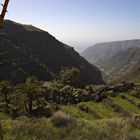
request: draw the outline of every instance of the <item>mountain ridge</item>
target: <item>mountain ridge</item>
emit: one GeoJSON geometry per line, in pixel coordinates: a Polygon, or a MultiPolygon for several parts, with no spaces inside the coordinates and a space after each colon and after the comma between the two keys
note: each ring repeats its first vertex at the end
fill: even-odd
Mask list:
{"type": "Polygon", "coordinates": [[[95,65],[104,73],[105,73],[105,78],[110,81],[119,80],[117,79],[126,80],[130,79],[129,80],[133,79],[135,82],[135,78],[138,82],[140,78],[137,78],[138,77],[134,75],[137,73],[139,73],[139,69],[136,69],[136,66],[140,64],[140,39],[134,39],[136,40],[132,40],[120,41],[110,42],[100,43],[88,48],[82,55],[83,57],[91,63],[95,65]],[[129,74],[130,76],[131,74],[131,78],[127,78],[129,74]],[[135,71],[137,72],[134,72],[135,71]]]}
{"type": "Polygon", "coordinates": [[[97,66],[101,63],[108,60],[113,56],[118,53],[131,47],[140,47],[140,39],[135,39],[131,40],[127,40],[119,41],[114,41],[108,42],[98,43],[92,46],[91,46],[81,53],[82,56],[91,63],[96,65],[97,66]]]}
{"type": "MultiPolygon", "coordinates": [[[[16,68],[10,63],[9,66],[5,64],[0,69],[1,72],[5,72],[4,71],[9,69],[9,73],[4,76],[0,75],[1,80],[4,79],[8,79],[12,80],[17,79],[16,81],[21,81],[27,77],[23,73],[27,73],[27,75],[34,75],[38,77],[42,80],[46,80],[55,79],[51,76],[58,77],[59,73],[62,67],[75,67],[79,69],[80,69],[80,79],[81,83],[85,84],[98,83],[96,84],[104,83],[101,76],[100,70],[94,66],[90,64],[83,58],[71,47],[59,41],[54,37],[47,32],[39,29],[31,25],[24,25],[7,20],[4,23],[4,24],[3,28],[0,34],[1,48],[1,52],[5,52],[4,56],[7,56],[7,61],[13,60],[12,64],[13,63],[16,63],[16,68]],[[16,74],[16,70],[16,69],[21,68],[23,72],[22,72],[21,80],[18,79],[18,74],[16,74]],[[11,76],[10,71],[11,67],[12,67],[15,74],[14,78],[10,78],[11,76]],[[14,57],[10,52],[10,46],[12,46],[14,57]],[[38,72],[35,70],[38,64],[39,61],[40,66],[38,66],[38,72]],[[20,48],[20,52],[16,53],[17,49],[15,48],[20,48]],[[44,71],[47,71],[46,75],[44,75],[44,71]],[[2,46],[8,45],[8,48],[2,46]],[[7,69],[4,68],[4,66],[7,67],[7,69]],[[19,63],[17,63],[18,59],[19,63]],[[3,43],[2,41],[3,38],[3,43]],[[25,55],[26,57],[23,56],[25,55]],[[39,75],[41,74],[42,76],[39,75]]],[[[5,58],[1,56],[1,60],[2,62],[5,58]]]]}

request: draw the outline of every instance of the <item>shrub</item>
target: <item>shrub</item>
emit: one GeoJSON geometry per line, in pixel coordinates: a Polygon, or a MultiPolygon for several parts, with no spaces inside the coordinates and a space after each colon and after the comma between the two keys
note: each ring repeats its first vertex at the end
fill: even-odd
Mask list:
{"type": "Polygon", "coordinates": [[[78,106],[81,111],[85,111],[83,112],[89,113],[90,109],[89,107],[83,104],[82,104],[78,106]]]}
{"type": "Polygon", "coordinates": [[[67,85],[62,88],[60,90],[61,93],[69,93],[69,91],[73,89],[72,88],[70,85],[67,85]]]}
{"type": "Polygon", "coordinates": [[[2,127],[0,122],[0,140],[3,140],[3,132],[2,127]]]}
{"type": "Polygon", "coordinates": [[[78,69],[74,67],[70,68],[69,67],[65,67],[61,69],[63,70],[60,71],[60,78],[62,83],[67,84],[73,86],[78,86],[79,78],[79,73],[80,75],[79,69],[78,69]]]}
{"type": "Polygon", "coordinates": [[[138,113],[136,116],[135,114],[131,120],[130,118],[130,122],[133,127],[140,129],[140,115],[138,113]]]}
{"type": "Polygon", "coordinates": [[[40,84],[38,82],[35,77],[30,77],[32,78],[28,78],[25,83],[21,84],[20,84],[18,88],[19,88],[19,92],[23,94],[24,94],[25,98],[24,96],[24,102],[26,110],[27,113],[31,114],[33,110],[33,102],[36,102],[36,104],[38,107],[40,103],[39,100],[40,95],[41,97],[41,92],[42,92],[40,84]]]}
{"type": "Polygon", "coordinates": [[[96,102],[100,102],[106,98],[107,98],[107,96],[105,92],[101,92],[103,93],[97,93],[94,95],[94,99],[96,102]]]}
{"type": "Polygon", "coordinates": [[[120,97],[123,99],[127,98],[126,97],[123,93],[120,93],[120,97]]]}
{"type": "Polygon", "coordinates": [[[54,81],[56,80],[52,81],[47,83],[47,88],[51,90],[54,90],[58,91],[65,86],[59,81],[54,81]]]}
{"type": "Polygon", "coordinates": [[[140,107],[140,103],[137,103],[136,105],[139,109],[140,107]]]}
{"type": "Polygon", "coordinates": [[[73,118],[69,117],[71,116],[62,111],[58,111],[55,113],[54,114],[51,119],[51,121],[54,125],[54,126],[58,127],[67,126],[70,124],[72,124],[73,120],[73,118]]]}
{"type": "Polygon", "coordinates": [[[135,97],[140,98],[140,92],[138,90],[134,90],[130,92],[130,96],[131,95],[135,97]]]}
{"type": "Polygon", "coordinates": [[[3,103],[0,103],[0,112],[9,113],[10,113],[10,109],[9,104],[8,106],[5,102],[1,102],[3,103]]]}
{"type": "Polygon", "coordinates": [[[115,92],[113,90],[109,90],[108,92],[107,90],[107,95],[111,96],[112,97],[116,97],[117,96],[115,92]]]}
{"type": "Polygon", "coordinates": [[[13,89],[13,86],[10,81],[3,80],[5,81],[0,81],[0,96],[3,95],[3,97],[6,103],[9,104],[9,101],[10,103],[8,96],[9,98],[9,94],[11,94],[13,89]]]}

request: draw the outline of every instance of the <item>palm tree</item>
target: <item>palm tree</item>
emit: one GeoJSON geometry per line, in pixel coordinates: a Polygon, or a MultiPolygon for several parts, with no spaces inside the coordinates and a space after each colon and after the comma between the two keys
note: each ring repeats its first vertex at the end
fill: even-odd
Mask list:
{"type": "Polygon", "coordinates": [[[25,107],[27,112],[30,113],[32,112],[33,105],[33,101],[37,101],[39,103],[40,86],[39,85],[36,78],[35,77],[31,77],[30,79],[29,77],[25,83],[20,85],[21,94],[22,92],[25,96],[25,107]]]}

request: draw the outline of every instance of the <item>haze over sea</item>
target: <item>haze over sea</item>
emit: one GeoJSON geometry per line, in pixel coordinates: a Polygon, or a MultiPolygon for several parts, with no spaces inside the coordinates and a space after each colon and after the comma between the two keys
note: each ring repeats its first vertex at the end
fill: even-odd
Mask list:
{"type": "MultiPolygon", "coordinates": [[[[18,22],[26,24],[31,24],[47,31],[61,41],[74,47],[77,51],[81,52],[87,47],[97,42],[120,40],[135,39],[140,38],[140,0],[11,0],[9,6],[8,10],[9,14],[7,14],[6,18],[18,22]]],[[[4,0],[0,0],[1,4],[4,0]]]]}

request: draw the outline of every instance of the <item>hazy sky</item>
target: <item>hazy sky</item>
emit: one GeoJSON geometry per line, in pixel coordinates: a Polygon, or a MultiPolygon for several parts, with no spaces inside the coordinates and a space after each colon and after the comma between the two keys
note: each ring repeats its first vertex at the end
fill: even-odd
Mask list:
{"type": "MultiPolygon", "coordinates": [[[[27,24],[31,24],[41,28],[47,31],[61,41],[75,47],[76,50],[81,51],[85,48],[97,42],[117,40],[133,39],[140,38],[140,0],[11,0],[8,8],[9,14],[7,14],[6,18],[19,22],[27,24]]],[[[4,0],[0,0],[3,3],[4,0]]]]}

